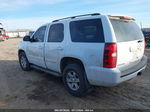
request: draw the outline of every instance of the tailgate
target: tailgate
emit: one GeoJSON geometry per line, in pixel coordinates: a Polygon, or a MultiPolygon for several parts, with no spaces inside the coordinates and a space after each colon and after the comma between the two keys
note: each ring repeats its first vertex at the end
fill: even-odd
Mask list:
{"type": "Polygon", "coordinates": [[[137,24],[133,21],[129,20],[130,21],[126,20],[114,19],[110,19],[111,22],[113,27],[116,38],[117,44],[117,52],[118,56],[117,61],[117,66],[122,66],[127,69],[131,67],[136,65],[141,59],[144,53],[144,47],[145,49],[144,42],[144,38],[141,30],[137,24]],[[127,67],[124,67],[125,66],[127,67]]]}
{"type": "Polygon", "coordinates": [[[141,59],[144,53],[144,40],[134,40],[136,41],[123,42],[117,43],[118,51],[118,52],[117,66],[128,64],[127,65],[129,64],[132,65],[133,63],[133,65],[139,62],[141,59]]]}

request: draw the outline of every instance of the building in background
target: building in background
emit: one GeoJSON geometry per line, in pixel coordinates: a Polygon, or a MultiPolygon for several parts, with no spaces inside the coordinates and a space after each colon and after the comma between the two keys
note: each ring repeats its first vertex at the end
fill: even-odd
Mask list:
{"type": "Polygon", "coordinates": [[[7,35],[11,38],[18,37],[19,38],[23,38],[24,36],[33,34],[34,31],[26,29],[22,29],[20,30],[19,28],[18,30],[10,31],[6,31],[6,35],[7,35]]]}
{"type": "Polygon", "coordinates": [[[9,38],[20,37],[22,38],[23,37],[27,35],[31,35],[30,36],[35,32],[33,30],[25,29],[21,29],[10,31],[6,31],[4,28],[3,24],[1,22],[0,25],[0,35],[8,36],[9,38]]]}

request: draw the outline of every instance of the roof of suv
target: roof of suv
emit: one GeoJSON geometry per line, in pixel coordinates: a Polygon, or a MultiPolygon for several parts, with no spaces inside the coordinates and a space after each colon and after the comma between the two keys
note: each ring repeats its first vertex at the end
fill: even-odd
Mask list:
{"type": "Polygon", "coordinates": [[[73,19],[79,17],[92,16],[97,16],[102,14],[99,13],[94,13],[90,14],[87,14],[74,16],[64,18],[55,20],[51,22],[57,22],[61,20],[69,19],[73,19]]]}
{"type": "MultiPolygon", "coordinates": [[[[102,14],[98,13],[90,13],[92,14],[87,14],[74,16],[68,17],[63,18],[54,20],[51,22],[57,22],[61,21],[61,22],[65,20],[72,19],[86,17],[95,16],[99,16],[102,14]]],[[[104,15],[107,16],[110,18],[115,19],[119,19],[129,21],[134,21],[135,19],[131,17],[127,16],[119,15],[104,15]]]]}

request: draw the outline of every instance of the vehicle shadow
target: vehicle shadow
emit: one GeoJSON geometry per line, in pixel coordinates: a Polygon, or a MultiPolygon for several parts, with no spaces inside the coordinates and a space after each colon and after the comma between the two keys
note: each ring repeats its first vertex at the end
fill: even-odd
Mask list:
{"type": "MultiPolygon", "coordinates": [[[[136,84],[139,83],[137,79],[134,79],[121,84],[115,87],[108,88],[106,87],[94,87],[94,89],[90,94],[89,92],[86,96],[80,97],[74,97],[69,94],[64,88],[62,80],[60,77],[56,77],[46,73],[36,70],[32,69],[31,71],[26,72],[21,69],[17,60],[0,60],[0,76],[1,80],[5,75],[5,83],[12,93],[7,93],[17,96],[17,100],[21,100],[21,97],[26,97],[28,101],[33,101],[33,100],[52,108],[146,108],[146,107],[150,108],[150,103],[149,105],[150,97],[150,88],[139,85],[136,84]],[[13,94],[13,91],[17,91],[15,92],[13,94]]],[[[1,88],[0,87],[0,91],[5,91],[1,89],[3,88],[1,88]]],[[[145,76],[140,76],[143,77],[145,76]]]]}

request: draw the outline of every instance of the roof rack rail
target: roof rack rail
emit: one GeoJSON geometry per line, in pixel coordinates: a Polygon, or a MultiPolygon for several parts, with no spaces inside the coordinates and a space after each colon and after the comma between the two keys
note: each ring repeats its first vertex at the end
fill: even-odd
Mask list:
{"type": "Polygon", "coordinates": [[[64,18],[55,20],[51,22],[56,22],[62,20],[71,18],[72,19],[73,19],[77,17],[87,16],[91,16],[102,15],[99,13],[91,13],[93,14],[88,14],[80,15],[69,17],[64,18]]]}

